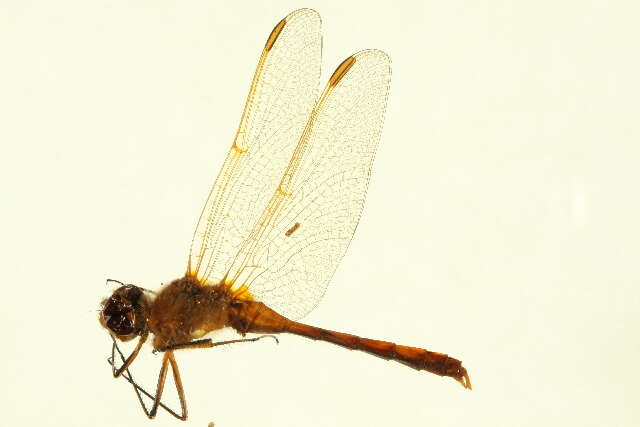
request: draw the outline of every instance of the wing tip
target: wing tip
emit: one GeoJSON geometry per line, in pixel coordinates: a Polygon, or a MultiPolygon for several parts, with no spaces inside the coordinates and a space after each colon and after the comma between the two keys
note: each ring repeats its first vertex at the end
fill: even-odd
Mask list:
{"type": "Polygon", "coordinates": [[[317,21],[319,26],[321,25],[321,20],[320,16],[318,12],[312,9],[308,8],[302,8],[294,11],[290,13],[276,24],[268,38],[264,48],[265,52],[269,52],[273,47],[278,38],[282,32],[285,26],[289,23],[300,17],[305,16],[309,19],[313,19],[317,21]]]}
{"type": "Polygon", "coordinates": [[[377,49],[366,49],[358,52],[352,55],[354,57],[358,60],[363,57],[367,56],[378,57],[381,61],[386,63],[391,64],[391,59],[389,55],[385,52],[381,50],[377,49]]]}
{"type": "Polygon", "coordinates": [[[293,20],[295,18],[302,15],[306,15],[310,18],[313,18],[319,20],[317,21],[321,21],[321,18],[319,14],[316,10],[309,8],[300,8],[289,13],[284,19],[285,21],[289,22],[293,20]]]}
{"type": "Polygon", "coordinates": [[[356,62],[368,57],[375,57],[379,58],[380,62],[385,63],[387,67],[390,71],[391,64],[391,60],[388,54],[382,50],[374,49],[366,49],[358,52],[346,58],[336,69],[330,78],[328,86],[333,88],[337,85],[353,66],[356,62]]]}

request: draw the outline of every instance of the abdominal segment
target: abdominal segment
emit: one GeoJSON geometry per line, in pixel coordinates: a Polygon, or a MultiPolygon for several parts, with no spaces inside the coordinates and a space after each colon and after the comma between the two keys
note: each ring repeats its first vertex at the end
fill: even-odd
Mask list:
{"type": "Polygon", "coordinates": [[[446,354],[430,351],[420,348],[405,346],[389,342],[364,338],[355,335],[328,330],[292,321],[282,316],[262,303],[254,301],[240,301],[231,304],[230,319],[230,326],[242,334],[249,333],[291,333],[312,339],[325,341],[354,350],[363,351],[384,359],[397,361],[418,370],[424,370],[442,376],[447,376],[453,378],[459,382],[466,388],[471,388],[471,384],[468,374],[461,361],[450,357],[446,354]]]}

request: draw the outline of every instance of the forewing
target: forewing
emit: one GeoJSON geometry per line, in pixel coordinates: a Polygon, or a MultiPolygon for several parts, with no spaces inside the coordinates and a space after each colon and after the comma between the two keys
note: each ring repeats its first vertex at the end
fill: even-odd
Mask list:
{"type": "Polygon", "coordinates": [[[257,299],[264,302],[285,316],[298,319],[313,309],[324,293],[327,285],[351,241],[363,208],[373,160],[382,128],[391,72],[389,58],[381,51],[367,49],[345,60],[334,73],[312,112],[308,123],[275,192],[248,237],[231,260],[226,277],[227,284],[239,293],[246,289],[257,299]]]}
{"type": "Polygon", "coordinates": [[[251,231],[258,217],[265,208],[285,169],[316,100],[320,73],[321,51],[320,17],[314,10],[302,9],[291,13],[276,25],[265,45],[257,66],[238,131],[226,159],[209,195],[196,227],[190,251],[187,274],[198,277],[204,285],[209,277],[217,283],[229,268],[229,260],[251,231]]]}

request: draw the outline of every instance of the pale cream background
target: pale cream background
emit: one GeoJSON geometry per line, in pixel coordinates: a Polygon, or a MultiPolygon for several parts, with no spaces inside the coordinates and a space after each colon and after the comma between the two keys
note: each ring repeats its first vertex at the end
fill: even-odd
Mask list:
{"type": "MultiPolygon", "coordinates": [[[[633,1],[504,2],[470,1],[424,2],[321,1],[264,3],[200,2],[2,2],[0,9],[0,142],[2,296],[0,314],[2,333],[1,425],[84,426],[182,425],[162,412],[154,422],[146,421],[127,383],[111,378],[106,361],[111,341],[96,321],[99,300],[110,293],[103,280],[110,277],[152,288],[183,273],[189,241],[204,198],[232,139],[260,49],[273,26],[292,9],[312,6],[323,16],[325,78],[346,55],[371,46],[386,51],[393,59],[393,78],[386,122],[363,217],[354,240],[321,305],[305,320],[320,326],[447,352],[463,360],[476,388],[470,393],[454,382],[362,354],[292,336],[283,336],[279,347],[267,341],[230,348],[178,354],[190,410],[189,425],[244,426],[640,426],[638,382],[640,351],[639,101],[638,3],[633,1]]],[[[160,359],[147,349],[135,372],[152,389],[160,359]]]]}

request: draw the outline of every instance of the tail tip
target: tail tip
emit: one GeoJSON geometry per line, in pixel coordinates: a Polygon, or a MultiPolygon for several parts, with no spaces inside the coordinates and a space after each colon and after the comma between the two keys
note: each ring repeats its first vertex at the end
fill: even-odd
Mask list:
{"type": "Polygon", "coordinates": [[[462,386],[466,389],[472,390],[472,386],[469,375],[468,374],[465,368],[461,367],[460,366],[461,371],[459,377],[455,378],[462,386]]]}

